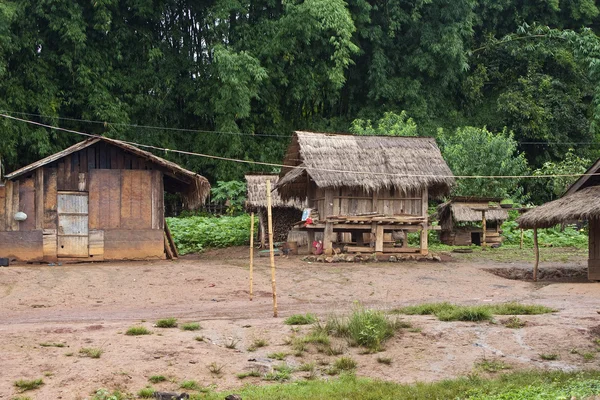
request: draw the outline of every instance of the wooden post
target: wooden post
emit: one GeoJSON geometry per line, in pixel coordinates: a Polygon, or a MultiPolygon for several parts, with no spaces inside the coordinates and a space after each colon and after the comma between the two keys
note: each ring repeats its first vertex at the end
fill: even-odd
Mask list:
{"type": "Polygon", "coordinates": [[[326,256],[330,256],[333,255],[333,236],[334,238],[333,224],[334,223],[327,221],[325,225],[324,233],[323,238],[323,251],[326,256]]]}
{"type": "MultiPolygon", "coordinates": [[[[428,255],[428,194],[428,188],[424,188],[422,193],[421,204],[421,216],[425,218],[424,223],[423,221],[422,228],[420,238],[420,251],[421,255],[428,255]]],[[[406,236],[406,241],[408,239],[406,236]]]]}
{"type": "Polygon", "coordinates": [[[483,229],[482,237],[482,241],[481,245],[482,247],[486,247],[487,245],[486,239],[487,241],[486,235],[487,227],[486,214],[486,210],[482,211],[482,231],[483,229]]]}
{"type": "Polygon", "coordinates": [[[524,231],[525,230],[521,229],[520,234],[520,249],[523,249],[524,237],[524,231]]]}
{"type": "Polygon", "coordinates": [[[377,225],[376,230],[375,247],[375,251],[378,253],[383,253],[384,243],[384,229],[383,225],[377,225]]]}
{"type": "Polygon", "coordinates": [[[309,255],[313,254],[313,243],[315,240],[315,232],[311,229],[307,229],[308,250],[308,252],[309,255]]]}
{"type": "Polygon", "coordinates": [[[250,273],[249,280],[249,284],[250,286],[249,291],[250,301],[254,300],[253,299],[253,257],[254,235],[254,212],[251,213],[250,224],[250,258],[249,275],[250,273]]]}
{"type": "Polygon", "coordinates": [[[538,276],[539,258],[539,248],[538,241],[537,228],[534,228],[534,239],[535,259],[535,263],[533,273],[533,279],[536,283],[537,281],[538,276]]]}
{"type": "Polygon", "coordinates": [[[273,237],[272,214],[271,181],[267,179],[267,208],[268,230],[269,244],[270,256],[271,276],[273,299],[273,309],[274,317],[278,317],[276,288],[275,267],[274,251],[273,242],[273,237]]]}

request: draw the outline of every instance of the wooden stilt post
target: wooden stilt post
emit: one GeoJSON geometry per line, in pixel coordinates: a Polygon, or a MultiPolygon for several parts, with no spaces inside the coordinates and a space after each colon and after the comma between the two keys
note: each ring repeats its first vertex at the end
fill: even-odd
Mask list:
{"type": "Polygon", "coordinates": [[[273,316],[278,317],[276,288],[275,265],[273,239],[272,212],[271,184],[271,182],[268,178],[267,181],[267,208],[268,230],[269,244],[270,256],[271,276],[273,299],[273,316]]]}
{"type": "Polygon", "coordinates": [[[534,228],[534,239],[535,259],[535,263],[533,271],[533,279],[536,283],[538,278],[539,257],[539,250],[538,239],[537,228],[534,228]]]}
{"type": "Polygon", "coordinates": [[[524,231],[525,230],[521,229],[520,234],[520,249],[523,249],[524,237],[524,231]]]}
{"type": "Polygon", "coordinates": [[[249,287],[250,302],[251,301],[253,300],[253,263],[254,253],[253,255],[254,247],[254,212],[251,213],[250,224],[250,262],[249,273],[250,273],[249,280],[250,289],[249,287]]]}
{"type": "Polygon", "coordinates": [[[481,246],[484,247],[488,244],[487,243],[486,240],[487,240],[486,233],[487,229],[486,212],[487,211],[482,211],[482,241],[481,246]]]}
{"type": "MultiPolygon", "coordinates": [[[[424,188],[422,193],[421,206],[422,210],[421,211],[421,216],[424,217],[424,221],[422,227],[420,235],[420,255],[428,255],[428,202],[429,198],[428,193],[428,188],[424,188]]],[[[407,242],[407,236],[405,240],[407,242]]]]}

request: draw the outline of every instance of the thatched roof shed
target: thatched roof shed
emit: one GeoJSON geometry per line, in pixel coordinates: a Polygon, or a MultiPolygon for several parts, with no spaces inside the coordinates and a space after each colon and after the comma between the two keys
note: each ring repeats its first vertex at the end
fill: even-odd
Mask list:
{"type": "MultiPolygon", "coordinates": [[[[254,208],[267,207],[266,184],[267,180],[271,180],[271,187],[274,188],[280,178],[276,175],[262,174],[249,174],[245,176],[247,184],[247,207],[254,208]]],[[[282,200],[277,190],[272,190],[272,208],[278,208],[276,207],[303,209],[306,205],[306,202],[295,199],[282,200]]]]}
{"type": "Polygon", "coordinates": [[[278,185],[278,189],[282,198],[304,198],[307,193],[309,177],[321,188],[339,188],[344,187],[361,188],[367,191],[375,191],[392,188],[404,192],[428,188],[431,196],[439,196],[447,194],[455,181],[453,174],[444,160],[434,138],[417,137],[361,136],[325,134],[299,131],[294,134],[286,156],[278,185]]]}
{"type": "Polygon", "coordinates": [[[486,221],[500,223],[508,219],[508,213],[505,209],[499,208],[489,208],[489,202],[500,202],[500,199],[476,198],[456,197],[438,206],[437,211],[437,215],[443,230],[453,230],[455,223],[470,223],[468,222],[479,223],[482,221],[482,212],[477,210],[487,207],[486,214],[486,221]]]}
{"type": "Polygon", "coordinates": [[[517,221],[520,227],[525,229],[536,228],[549,228],[558,224],[572,222],[580,220],[587,220],[600,218],[600,186],[591,186],[567,195],[561,198],[543,205],[535,208],[522,215],[517,221]]]}

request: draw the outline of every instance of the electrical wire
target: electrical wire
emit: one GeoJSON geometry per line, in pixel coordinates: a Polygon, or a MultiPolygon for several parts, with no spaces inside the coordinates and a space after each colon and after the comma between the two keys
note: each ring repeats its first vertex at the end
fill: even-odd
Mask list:
{"type": "MultiPolygon", "coordinates": [[[[596,176],[600,176],[600,173],[588,174],[563,174],[541,175],[500,175],[496,176],[480,175],[448,175],[426,174],[403,174],[380,172],[357,171],[347,170],[331,169],[313,168],[302,166],[293,166],[280,164],[238,159],[192,152],[180,150],[163,148],[151,145],[147,145],[129,141],[119,140],[121,142],[138,147],[150,149],[158,151],[168,152],[224,161],[275,167],[294,169],[307,169],[311,171],[332,172],[340,173],[355,174],[401,177],[440,178],[471,179],[535,179],[546,178],[569,177],[596,176]]],[[[103,138],[101,136],[49,125],[12,116],[0,113],[0,117],[18,121],[50,129],[71,133],[92,138],[103,138]]]]}

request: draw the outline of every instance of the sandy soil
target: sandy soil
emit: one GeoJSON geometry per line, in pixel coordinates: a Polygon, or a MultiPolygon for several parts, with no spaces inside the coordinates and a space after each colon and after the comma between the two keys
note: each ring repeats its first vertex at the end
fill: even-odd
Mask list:
{"type": "MultiPolygon", "coordinates": [[[[177,390],[181,381],[194,379],[202,385],[222,389],[235,388],[249,382],[263,382],[259,378],[237,379],[236,374],[260,366],[264,368],[281,363],[267,357],[271,352],[293,352],[284,342],[294,332],[282,322],[289,314],[311,312],[326,318],[330,313],[346,314],[357,300],[370,307],[388,310],[401,306],[425,302],[446,301],[462,304],[481,304],[510,301],[541,304],[558,309],[556,314],[522,317],[528,326],[516,330],[488,323],[441,322],[430,316],[402,317],[420,329],[405,330],[387,344],[382,354],[361,354],[360,349],[346,347],[345,352],[358,362],[358,375],[400,382],[429,381],[469,374],[482,359],[499,359],[515,368],[542,368],[572,370],[599,367],[599,358],[589,330],[600,324],[600,283],[538,283],[510,280],[488,273],[486,269],[502,266],[501,262],[456,260],[442,263],[309,264],[294,258],[276,260],[279,318],[272,318],[271,287],[268,258],[258,258],[255,276],[255,300],[248,301],[248,261],[245,249],[226,249],[176,261],[81,264],[54,266],[19,265],[0,269],[0,399],[12,399],[18,393],[13,384],[15,380],[44,378],[45,386],[25,394],[35,399],[86,399],[98,388],[118,389],[135,393],[148,384],[148,376],[160,374],[169,377],[169,381],[152,385],[159,390],[177,390]],[[195,332],[153,327],[155,320],[174,316],[181,322],[200,322],[203,329],[195,332]],[[123,333],[132,325],[144,325],[155,333],[147,336],[127,336],[123,333]],[[99,359],[79,357],[79,349],[85,347],[101,348],[104,352],[99,359]],[[247,350],[255,339],[264,339],[270,344],[251,353],[247,350]],[[206,368],[213,362],[223,367],[221,376],[215,376],[206,368]],[[544,361],[538,356],[544,353],[558,353],[560,360],[544,361]],[[377,363],[377,356],[391,357],[393,361],[390,366],[377,363]],[[43,347],[40,343],[63,343],[66,347],[43,347]],[[594,353],[594,360],[586,361],[581,354],[594,353]],[[225,348],[230,341],[239,341],[235,349],[225,348]],[[193,339],[200,335],[206,339],[202,342],[193,339]]],[[[313,361],[323,364],[334,361],[337,357],[320,354],[313,349],[302,357],[290,355],[285,359],[291,366],[313,361]]],[[[304,373],[296,372],[293,379],[301,379],[304,373]]]]}

